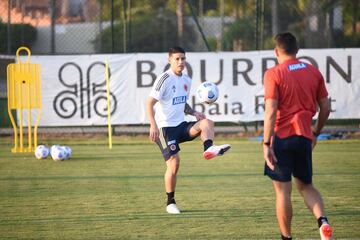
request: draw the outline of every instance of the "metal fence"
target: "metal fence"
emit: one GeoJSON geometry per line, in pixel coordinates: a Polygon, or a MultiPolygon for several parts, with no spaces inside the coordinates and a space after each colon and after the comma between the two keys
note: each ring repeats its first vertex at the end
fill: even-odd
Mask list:
{"type": "Polygon", "coordinates": [[[0,54],[13,54],[18,47],[22,45],[29,46],[34,54],[79,54],[141,52],[163,52],[173,45],[182,45],[189,51],[235,51],[272,49],[272,38],[277,32],[292,31],[298,38],[302,48],[360,47],[360,0],[205,0],[35,0],[0,0],[0,54]]]}

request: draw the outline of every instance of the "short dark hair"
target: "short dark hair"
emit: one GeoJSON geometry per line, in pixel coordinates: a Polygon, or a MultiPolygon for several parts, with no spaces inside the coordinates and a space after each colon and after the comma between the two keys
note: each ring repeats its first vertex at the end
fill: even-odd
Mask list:
{"type": "Polygon", "coordinates": [[[280,49],[284,50],[285,53],[291,55],[296,55],[298,51],[299,47],[298,48],[297,40],[295,36],[289,32],[283,32],[285,33],[280,33],[276,35],[274,39],[275,41],[276,47],[280,48],[280,49]]]}
{"type": "Polygon", "coordinates": [[[170,48],[168,54],[169,54],[169,58],[172,54],[178,53],[182,53],[185,54],[185,50],[182,48],[178,46],[175,46],[170,48]]]}

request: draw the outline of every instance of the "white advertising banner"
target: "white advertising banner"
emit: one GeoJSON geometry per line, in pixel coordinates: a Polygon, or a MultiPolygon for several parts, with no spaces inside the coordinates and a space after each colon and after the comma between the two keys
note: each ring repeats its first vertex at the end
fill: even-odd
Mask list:
{"type": "MultiPolygon", "coordinates": [[[[146,53],[140,54],[79,55],[57,56],[31,56],[31,63],[41,63],[43,110],[39,126],[87,126],[94,125],[98,126],[107,124],[107,106],[105,72],[105,61],[109,61],[110,75],[111,124],[141,124],[148,123],[145,110],[145,103],[155,78],[167,68],[167,53],[146,53]]],[[[211,119],[218,122],[233,122],[262,120],[264,111],[264,92],[262,79],[265,71],[276,63],[273,50],[269,51],[235,52],[205,53],[187,53],[187,66],[184,71],[193,79],[190,98],[188,102],[195,110],[204,112],[211,119]],[[201,104],[194,95],[197,86],[204,81],[210,81],[218,84],[220,95],[218,101],[211,105],[201,104]]],[[[299,51],[299,58],[318,67],[325,79],[331,105],[331,119],[360,118],[360,49],[308,49],[299,51]]]]}

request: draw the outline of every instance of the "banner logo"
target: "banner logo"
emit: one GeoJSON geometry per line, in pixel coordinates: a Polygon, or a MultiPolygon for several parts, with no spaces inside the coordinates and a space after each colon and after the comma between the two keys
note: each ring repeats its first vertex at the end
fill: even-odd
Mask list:
{"type": "MultiPolygon", "coordinates": [[[[87,118],[90,119],[93,114],[102,117],[107,117],[107,106],[106,104],[107,100],[106,91],[105,68],[105,63],[98,61],[89,65],[85,74],[79,65],[74,62],[69,62],[62,65],[59,70],[58,75],[59,82],[63,85],[66,90],[60,91],[55,97],[53,103],[53,108],[58,116],[65,119],[72,118],[79,110],[81,119],[87,118]],[[94,82],[92,72],[94,68],[103,68],[104,78],[100,83],[94,82]]],[[[117,102],[116,98],[112,92],[110,92],[111,111],[111,115],[114,113],[117,107],[117,102]]],[[[111,72],[109,68],[109,79],[111,75],[111,72]]]]}

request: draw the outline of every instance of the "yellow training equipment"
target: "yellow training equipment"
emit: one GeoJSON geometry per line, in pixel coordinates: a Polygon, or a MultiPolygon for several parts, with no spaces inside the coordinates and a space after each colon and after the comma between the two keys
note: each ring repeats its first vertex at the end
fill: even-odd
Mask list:
{"type": "Polygon", "coordinates": [[[29,49],[25,47],[19,47],[16,53],[17,59],[17,63],[7,65],[7,84],[8,106],[8,112],[14,131],[15,146],[10,150],[14,153],[21,152],[33,152],[37,145],[37,130],[41,114],[42,108],[41,82],[40,65],[38,64],[33,64],[29,63],[31,53],[29,49]],[[23,110],[27,110],[28,147],[24,149],[23,138],[23,110]],[[38,115],[34,127],[34,142],[32,142],[31,109],[38,109],[38,115]],[[18,120],[20,141],[18,145],[18,130],[12,114],[12,110],[17,110],[19,118],[18,120]],[[25,50],[27,53],[27,58],[25,62],[22,62],[19,56],[20,50],[25,50]]]}

